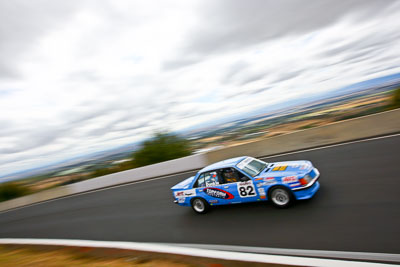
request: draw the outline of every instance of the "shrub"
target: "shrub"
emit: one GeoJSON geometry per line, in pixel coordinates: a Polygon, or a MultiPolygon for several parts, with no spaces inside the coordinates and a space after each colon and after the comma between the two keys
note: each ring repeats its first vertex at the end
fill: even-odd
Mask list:
{"type": "Polygon", "coordinates": [[[399,108],[400,106],[400,87],[396,89],[393,95],[392,102],[391,104],[392,108],[399,108]]]}
{"type": "Polygon", "coordinates": [[[192,153],[192,148],[187,140],[176,135],[167,133],[156,133],[153,138],[149,140],[144,142],[141,148],[133,154],[133,164],[137,167],[148,165],[165,161],[187,156],[192,153]]]}
{"type": "Polygon", "coordinates": [[[2,183],[4,184],[0,184],[0,201],[4,201],[15,198],[23,196],[29,194],[29,189],[19,184],[15,183],[2,183]]]}

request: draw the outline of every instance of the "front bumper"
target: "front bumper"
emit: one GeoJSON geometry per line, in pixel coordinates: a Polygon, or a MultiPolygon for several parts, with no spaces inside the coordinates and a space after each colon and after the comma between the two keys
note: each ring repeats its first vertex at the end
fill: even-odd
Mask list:
{"type": "Polygon", "coordinates": [[[304,190],[308,189],[314,186],[315,182],[316,184],[320,176],[320,174],[318,170],[318,169],[315,168],[313,169],[316,174],[315,178],[309,183],[303,187],[295,188],[291,190],[296,191],[304,190]]]}
{"type": "Polygon", "coordinates": [[[319,182],[315,182],[313,186],[304,190],[298,191],[293,192],[295,196],[296,199],[299,200],[309,199],[313,197],[318,190],[319,190],[320,186],[319,182]]]}
{"type": "Polygon", "coordinates": [[[292,189],[295,197],[298,200],[308,199],[313,197],[318,190],[319,190],[320,186],[319,182],[318,182],[320,175],[319,171],[315,168],[314,169],[315,173],[316,171],[316,175],[314,179],[308,184],[306,186],[294,189],[292,189]]]}

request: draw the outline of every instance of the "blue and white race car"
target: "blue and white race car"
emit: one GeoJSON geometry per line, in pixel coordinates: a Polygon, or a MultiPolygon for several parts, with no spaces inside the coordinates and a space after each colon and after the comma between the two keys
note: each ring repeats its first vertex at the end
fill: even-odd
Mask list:
{"type": "Polygon", "coordinates": [[[318,170],[314,168],[310,161],[293,161],[269,163],[250,157],[244,156],[218,162],[208,166],[199,171],[195,176],[188,178],[171,188],[175,199],[174,202],[182,206],[191,206],[194,211],[201,214],[206,213],[211,206],[271,200],[274,206],[281,208],[287,207],[295,200],[309,199],[317,192],[320,186],[318,180],[320,175],[318,170]]]}

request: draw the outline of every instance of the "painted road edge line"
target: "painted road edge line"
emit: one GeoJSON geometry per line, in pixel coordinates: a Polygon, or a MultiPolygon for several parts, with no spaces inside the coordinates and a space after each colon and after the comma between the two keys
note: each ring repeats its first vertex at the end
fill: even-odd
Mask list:
{"type": "Polygon", "coordinates": [[[0,240],[0,244],[7,245],[49,245],[62,246],[85,247],[107,248],[122,249],[141,251],[182,255],[209,258],[238,261],[277,264],[281,264],[303,266],[325,266],[329,267],[334,266],[395,266],[392,264],[386,264],[366,262],[315,258],[292,256],[269,255],[250,253],[224,251],[196,248],[183,247],[150,243],[129,242],[109,241],[73,240],[69,239],[26,239],[2,238],[0,240]]]}
{"type": "Polygon", "coordinates": [[[391,262],[399,264],[400,262],[400,254],[381,253],[369,252],[362,252],[340,251],[317,250],[295,249],[278,248],[245,246],[229,245],[203,244],[169,243],[163,243],[161,244],[176,246],[198,248],[236,252],[255,253],[268,254],[290,256],[312,257],[319,258],[339,259],[350,260],[371,261],[380,262],[384,262],[388,263],[391,262]]]}

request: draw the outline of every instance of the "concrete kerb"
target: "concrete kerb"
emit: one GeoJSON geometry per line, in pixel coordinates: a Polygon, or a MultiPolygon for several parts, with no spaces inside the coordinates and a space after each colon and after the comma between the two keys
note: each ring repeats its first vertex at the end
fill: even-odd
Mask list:
{"type": "Polygon", "coordinates": [[[232,157],[246,155],[257,157],[270,156],[295,151],[367,138],[375,136],[382,136],[400,132],[400,109],[394,110],[338,122],[323,126],[294,132],[236,146],[224,148],[217,150],[151,165],[108,175],[52,189],[0,203],[0,211],[3,211],[59,198],[123,184],[126,184],[169,175],[183,173],[190,171],[197,170],[217,161],[232,157]]]}

